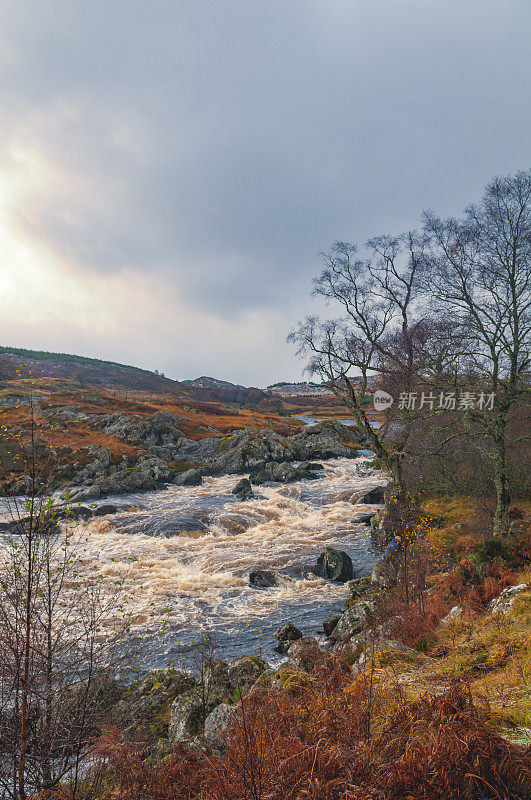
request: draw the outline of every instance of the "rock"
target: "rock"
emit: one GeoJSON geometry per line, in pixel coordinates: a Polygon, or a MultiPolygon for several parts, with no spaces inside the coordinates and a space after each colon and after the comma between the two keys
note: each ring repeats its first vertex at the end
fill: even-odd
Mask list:
{"type": "Polygon", "coordinates": [[[365,577],[359,578],[349,582],[349,588],[352,599],[357,599],[371,593],[375,589],[371,577],[367,576],[365,577]]]}
{"type": "Polygon", "coordinates": [[[248,429],[234,434],[218,442],[217,448],[210,458],[210,469],[213,474],[226,473],[257,472],[261,470],[270,462],[287,462],[287,444],[285,439],[274,431],[258,431],[254,429],[248,429]]]}
{"type": "Polygon", "coordinates": [[[460,606],[454,606],[446,616],[441,620],[441,624],[448,624],[461,617],[463,613],[463,608],[460,606]]]}
{"type": "Polygon", "coordinates": [[[514,604],[517,595],[529,588],[527,583],[523,583],[515,586],[506,587],[497,598],[493,599],[489,604],[489,609],[491,613],[500,613],[504,614],[511,610],[514,604]]]}
{"type": "Polygon", "coordinates": [[[366,637],[363,635],[353,637],[346,642],[336,642],[332,649],[333,655],[345,661],[351,667],[358,659],[361,652],[366,644],[366,637]]]}
{"type": "Polygon", "coordinates": [[[257,657],[251,656],[244,656],[233,661],[228,665],[227,672],[228,678],[231,688],[241,696],[247,693],[260,677],[269,669],[269,665],[263,660],[257,657]]]}
{"type": "Polygon", "coordinates": [[[356,427],[344,425],[336,421],[325,421],[316,425],[308,426],[289,440],[288,449],[290,456],[289,460],[296,460],[300,461],[329,458],[336,458],[340,457],[355,458],[359,457],[359,445],[365,442],[366,438],[356,427]]]}
{"type": "Polygon", "coordinates": [[[378,486],[366,492],[358,501],[361,504],[383,504],[385,501],[385,487],[381,486],[378,486]]]}
{"type": "Polygon", "coordinates": [[[370,513],[360,514],[355,516],[351,521],[354,524],[370,524],[371,520],[374,515],[370,513]]]}
{"type": "Polygon", "coordinates": [[[337,624],[332,631],[330,638],[336,641],[340,641],[345,642],[363,630],[374,608],[374,603],[367,601],[360,601],[346,610],[341,616],[337,624]]]}
{"type": "Polygon", "coordinates": [[[130,687],[120,704],[120,709],[124,715],[126,720],[130,720],[136,727],[140,724],[153,724],[157,718],[167,709],[177,696],[190,691],[195,687],[195,680],[188,674],[174,670],[159,670],[146,677],[140,684],[130,687]]]}
{"type": "Polygon", "coordinates": [[[202,484],[202,479],[201,472],[197,469],[191,469],[183,472],[179,474],[172,480],[172,484],[180,486],[198,486],[202,484]]]}
{"type": "Polygon", "coordinates": [[[311,672],[322,658],[322,654],[317,641],[314,637],[303,637],[291,642],[288,648],[288,667],[297,670],[302,670],[306,672],[311,672]]]}
{"type": "Polygon", "coordinates": [[[320,577],[337,582],[343,583],[352,579],[353,575],[352,559],[344,552],[327,546],[324,553],[319,556],[317,563],[314,569],[315,574],[320,577]]]}
{"type": "Polygon", "coordinates": [[[232,494],[236,495],[240,500],[246,500],[253,497],[253,493],[252,488],[250,481],[246,478],[242,478],[234,487],[232,490],[232,494]]]}
{"type": "Polygon", "coordinates": [[[199,735],[202,731],[205,721],[214,708],[226,700],[226,695],[221,692],[212,691],[206,693],[200,688],[195,688],[189,692],[181,695],[175,699],[172,705],[168,733],[170,741],[189,742],[199,735]]]}
{"type": "Polygon", "coordinates": [[[94,516],[98,517],[110,515],[127,511],[127,507],[123,506],[117,506],[110,504],[98,506],[94,511],[94,516]]]}
{"type": "Polygon", "coordinates": [[[228,663],[221,659],[208,659],[202,666],[200,682],[207,696],[211,691],[230,694],[231,690],[230,682],[228,672],[229,667],[228,663]]]}
{"type": "Polygon", "coordinates": [[[226,748],[228,740],[227,732],[227,728],[232,721],[238,717],[238,709],[226,703],[222,703],[214,708],[208,715],[205,720],[204,727],[204,736],[207,744],[213,751],[222,752],[226,748]]]}
{"type": "Polygon", "coordinates": [[[302,632],[294,625],[288,622],[283,625],[276,631],[274,635],[277,639],[278,643],[274,648],[276,652],[283,653],[287,652],[290,643],[302,638],[302,632]]]}
{"type": "Polygon", "coordinates": [[[278,581],[276,575],[272,572],[260,570],[257,570],[250,573],[249,579],[250,585],[256,588],[270,588],[278,585],[278,581]]]}
{"type": "Polygon", "coordinates": [[[323,630],[326,636],[330,636],[333,630],[337,624],[341,616],[337,615],[338,616],[333,616],[328,618],[324,620],[323,625],[323,630]]]}
{"type": "MultiPolygon", "coordinates": [[[[0,523],[0,530],[14,536],[18,536],[27,535],[30,524],[30,517],[23,517],[7,522],[0,523]]],[[[37,530],[39,534],[56,535],[61,533],[61,529],[53,517],[44,516],[40,520],[34,517],[32,530],[37,530]]]]}
{"type": "Polygon", "coordinates": [[[140,457],[134,466],[130,466],[126,461],[116,466],[106,476],[94,484],[72,490],[69,499],[74,502],[104,496],[110,494],[122,494],[134,492],[152,490],[162,483],[168,482],[172,476],[172,471],[167,463],[156,455],[147,454],[140,457]]]}
{"type": "Polygon", "coordinates": [[[183,432],[178,428],[183,418],[169,412],[161,411],[147,418],[136,416],[128,417],[119,413],[107,416],[104,432],[130,444],[148,448],[156,446],[170,448],[176,448],[183,437],[183,432]]]}
{"type": "Polygon", "coordinates": [[[53,514],[53,518],[60,520],[77,520],[81,519],[83,520],[91,518],[93,516],[93,512],[90,508],[83,506],[73,506],[70,507],[54,509],[53,514]]]}
{"type": "MultiPolygon", "coordinates": [[[[289,462],[273,463],[267,463],[261,471],[251,474],[250,479],[251,483],[258,485],[262,484],[268,481],[283,482],[291,482],[306,476],[300,474],[289,462]]],[[[314,477],[312,472],[310,476],[314,477]]]]}
{"type": "Polygon", "coordinates": [[[296,469],[305,472],[311,471],[310,472],[320,471],[324,470],[324,466],[321,463],[308,461],[303,461],[298,465],[296,469]]]}
{"type": "Polygon", "coordinates": [[[387,586],[389,578],[385,566],[381,563],[377,563],[373,568],[371,575],[371,579],[375,586],[380,588],[384,588],[387,586]]]}

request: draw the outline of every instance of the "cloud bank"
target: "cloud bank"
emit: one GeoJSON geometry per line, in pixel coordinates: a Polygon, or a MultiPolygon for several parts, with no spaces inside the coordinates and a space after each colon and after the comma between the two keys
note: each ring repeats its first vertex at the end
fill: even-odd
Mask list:
{"type": "Polygon", "coordinates": [[[4,4],[0,50],[0,282],[1,296],[0,343],[85,354],[160,369],[176,379],[208,373],[240,383],[260,385],[300,375],[301,365],[284,339],[291,326],[311,308],[311,279],[319,268],[319,252],[336,239],[357,240],[415,225],[422,209],[430,205],[446,215],[477,198],[492,175],[527,167],[530,116],[526,96],[529,57],[526,36],[531,10],[526,0],[409,0],[267,0],[172,0],[111,0],[89,4],[74,0],[37,0],[30,4],[4,4]]]}

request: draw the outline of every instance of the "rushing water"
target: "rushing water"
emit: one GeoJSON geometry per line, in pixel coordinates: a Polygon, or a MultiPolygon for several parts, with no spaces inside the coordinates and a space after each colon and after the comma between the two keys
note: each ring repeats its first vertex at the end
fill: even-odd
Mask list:
{"type": "Polygon", "coordinates": [[[306,635],[318,635],[325,617],[341,610],[349,589],[315,577],[310,571],[327,544],[349,552],[357,576],[367,573],[379,556],[367,526],[352,523],[352,517],[366,507],[352,504],[363,491],[386,480],[382,474],[369,471],[367,456],[355,460],[341,459],[326,461],[318,479],[254,487],[254,499],[240,501],[230,492],[240,476],[206,477],[200,487],[171,487],[147,493],[106,498],[105,502],[136,509],[78,524],[85,541],[80,567],[88,574],[99,574],[106,592],[115,592],[115,581],[125,577],[138,607],[131,636],[140,649],[142,669],[164,666],[170,661],[189,666],[202,631],[210,631],[225,659],[260,651],[268,660],[274,660],[272,632],[288,619],[298,625],[306,635]],[[252,588],[248,576],[253,569],[272,570],[280,572],[279,586],[266,589],[252,588]],[[164,634],[159,633],[160,620],[167,622],[164,634]]]}
{"type": "Polygon", "coordinates": [[[319,633],[323,619],[342,608],[349,589],[315,577],[310,571],[326,545],[338,547],[351,555],[356,575],[366,574],[379,556],[367,526],[352,523],[352,517],[364,506],[353,506],[353,499],[366,489],[386,481],[381,474],[367,471],[367,457],[355,460],[343,459],[326,462],[319,478],[285,485],[273,484],[254,488],[255,499],[239,501],[230,493],[238,477],[233,475],[204,479],[202,487],[174,487],[133,496],[108,498],[108,502],[133,504],[139,510],[92,520],[86,526],[88,537],[86,563],[99,571],[110,588],[116,579],[125,575],[134,587],[136,597],[150,611],[138,620],[139,630],[153,629],[162,616],[168,622],[165,636],[150,637],[142,649],[143,659],[151,668],[173,660],[185,664],[202,630],[211,632],[225,658],[261,650],[267,658],[272,658],[273,632],[283,622],[291,620],[310,636],[319,633]],[[249,573],[255,569],[279,571],[281,578],[278,586],[260,590],[249,586],[249,573]]]}

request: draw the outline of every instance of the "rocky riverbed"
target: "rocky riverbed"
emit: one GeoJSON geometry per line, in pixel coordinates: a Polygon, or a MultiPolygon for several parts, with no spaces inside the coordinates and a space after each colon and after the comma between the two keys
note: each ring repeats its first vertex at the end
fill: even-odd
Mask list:
{"type": "MultiPolygon", "coordinates": [[[[136,420],[119,414],[97,419],[98,430],[136,448],[134,457],[126,456],[116,463],[107,447],[96,445],[87,447],[82,459],[73,465],[59,461],[53,476],[57,486],[68,478],[70,499],[76,502],[113,495],[153,490],[167,483],[182,485],[200,484],[204,476],[248,473],[256,484],[272,479],[287,482],[313,477],[311,470],[293,470],[292,462],[322,461],[332,458],[357,458],[363,454],[367,437],[356,428],[332,421],[325,421],[307,427],[297,434],[287,437],[268,429],[242,429],[224,437],[215,436],[198,439],[188,439],[181,434],[178,416],[167,412],[160,412],[149,417],[136,420]]],[[[18,490],[24,491],[23,479],[18,490]]]]}

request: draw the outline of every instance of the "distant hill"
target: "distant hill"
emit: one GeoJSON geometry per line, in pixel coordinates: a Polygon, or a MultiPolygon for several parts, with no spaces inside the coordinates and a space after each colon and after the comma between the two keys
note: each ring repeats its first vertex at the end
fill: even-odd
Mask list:
{"type": "Polygon", "coordinates": [[[189,386],[207,389],[226,389],[230,390],[237,389],[244,389],[245,387],[241,385],[232,384],[232,383],[211,377],[207,376],[202,376],[192,380],[184,380],[183,383],[189,386]]]}
{"type": "Polygon", "coordinates": [[[127,389],[188,397],[196,400],[228,403],[240,406],[255,407],[266,397],[265,393],[258,389],[235,385],[228,382],[204,376],[193,381],[180,382],[168,378],[161,374],[129,365],[71,354],[32,350],[5,346],[0,346],[0,381],[15,380],[31,372],[34,377],[51,377],[74,381],[82,388],[89,386],[127,389]]]}
{"type": "Polygon", "coordinates": [[[180,392],[186,388],[182,384],[150,371],[129,365],[71,354],[50,352],[8,347],[0,347],[0,379],[16,379],[18,371],[31,372],[34,377],[46,376],[74,380],[82,387],[87,385],[125,388],[158,392],[180,392]]]}

